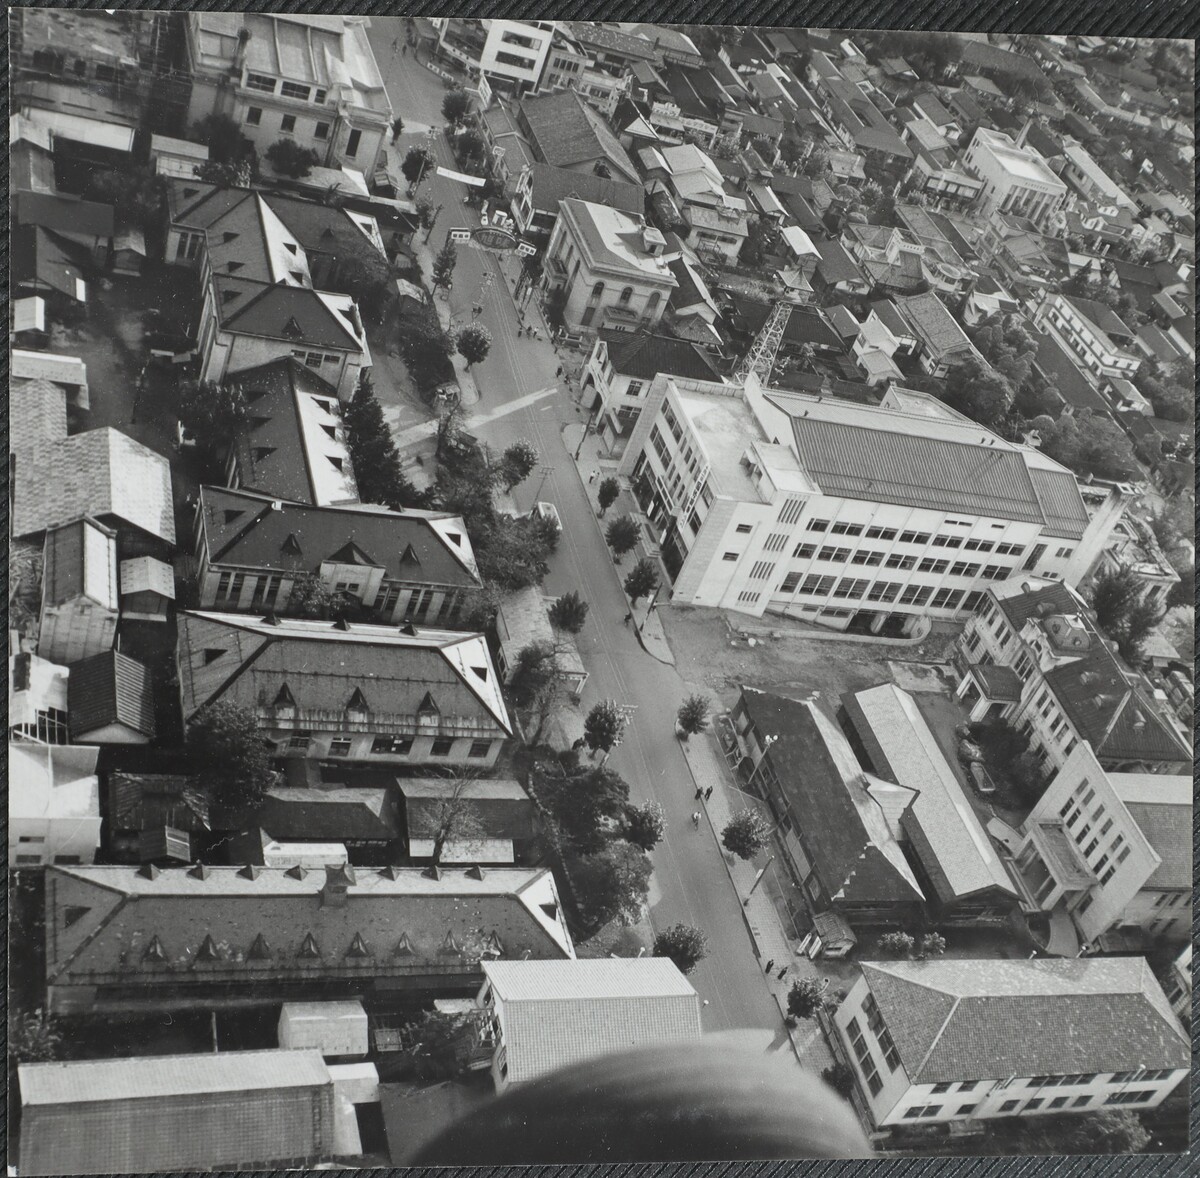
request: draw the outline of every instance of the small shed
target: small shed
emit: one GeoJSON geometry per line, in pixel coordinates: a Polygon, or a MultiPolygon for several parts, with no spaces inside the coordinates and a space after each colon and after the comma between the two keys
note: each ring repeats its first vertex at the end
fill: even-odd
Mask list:
{"type": "Polygon", "coordinates": [[[282,1005],[278,1026],[279,1047],[290,1049],[317,1048],[325,1058],[366,1055],[368,1048],[368,1019],[362,1005],[356,1001],[313,1001],[309,1002],[287,1002],[282,1005]]]}
{"type": "Polygon", "coordinates": [[[11,308],[11,320],[14,343],[24,347],[39,348],[46,346],[49,340],[46,325],[46,306],[44,298],[36,295],[13,300],[11,308]]]}
{"type": "Polygon", "coordinates": [[[160,135],[151,135],[151,153],[156,173],[161,176],[193,180],[196,175],[196,168],[209,160],[209,148],[205,145],[160,135]]]}
{"type": "Polygon", "coordinates": [[[148,556],[143,556],[123,561],[120,565],[120,606],[122,616],[127,619],[166,623],[169,604],[176,597],[173,570],[169,564],[148,556]]]}
{"type": "Polygon", "coordinates": [[[169,826],[162,825],[155,828],[142,830],[138,837],[138,859],[144,863],[169,864],[173,863],[188,864],[192,862],[191,838],[188,832],[169,826]]]}
{"type": "Polygon", "coordinates": [[[839,913],[828,911],[814,915],[812,928],[801,943],[800,948],[810,959],[822,958],[839,959],[847,957],[857,943],[857,938],[845,919],[839,913]]]}
{"type": "Polygon", "coordinates": [[[129,277],[140,277],[144,268],[147,255],[144,230],[140,227],[131,225],[117,230],[113,239],[112,270],[115,275],[129,277]]]}

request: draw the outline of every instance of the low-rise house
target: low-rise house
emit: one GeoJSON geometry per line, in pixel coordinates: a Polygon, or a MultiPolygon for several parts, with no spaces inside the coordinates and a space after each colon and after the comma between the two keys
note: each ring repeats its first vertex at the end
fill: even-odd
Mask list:
{"type": "Polygon", "coordinates": [[[17,191],[13,200],[13,226],[21,230],[15,236],[30,232],[36,226],[84,250],[92,265],[102,268],[108,264],[114,237],[114,211],[111,205],[86,200],[64,194],[17,191]]]}
{"type": "Polygon", "coordinates": [[[945,376],[953,366],[975,358],[986,367],[985,363],[961,327],[935,292],[929,291],[923,294],[897,296],[894,301],[901,314],[910,325],[919,343],[918,358],[923,372],[936,377],[945,376]]]}
{"type": "Polygon", "coordinates": [[[316,872],[298,867],[197,867],[160,869],[145,867],[48,867],[46,926],[48,1008],[59,1013],[239,1006],[316,998],[366,997],[385,1001],[389,992],[471,995],[481,985],[483,959],[572,959],[574,951],[551,872],[532,868],[447,869],[330,867],[316,872]]]}
{"type": "Polygon", "coordinates": [[[1077,296],[1047,292],[1035,315],[1035,324],[1054,336],[1072,352],[1088,381],[1097,386],[1107,379],[1120,378],[1131,379],[1140,368],[1141,360],[1134,350],[1135,334],[1116,313],[1104,304],[1077,296]]]}
{"type": "Polygon", "coordinates": [[[483,963],[484,983],[475,1001],[481,1012],[480,1042],[493,1047],[491,1073],[497,1092],[542,1078],[557,1070],[621,1050],[691,1041],[701,1036],[700,1001],[695,990],[669,958],[648,958],[565,961],[495,961],[483,963]]]}
{"type": "Polygon", "coordinates": [[[1065,415],[1083,411],[1111,417],[1110,407],[1100,392],[1085,375],[1074,355],[1057,336],[1031,326],[1026,329],[1038,346],[1032,366],[1058,397],[1065,415]]]}
{"type": "Polygon", "coordinates": [[[569,198],[560,202],[560,214],[546,251],[543,284],[548,292],[562,292],[564,320],[571,331],[597,331],[605,327],[628,331],[654,327],[662,317],[677,281],[669,270],[662,233],[615,209],[569,198]]]}
{"type": "Polygon", "coordinates": [[[147,556],[141,556],[120,562],[119,570],[120,604],[122,616],[128,620],[166,623],[170,605],[175,599],[175,580],[172,566],[163,561],[147,556]]]}
{"type": "Polygon", "coordinates": [[[222,613],[183,612],[179,617],[178,674],[185,723],[203,706],[224,699],[253,711],[262,734],[290,756],[387,762],[493,765],[512,728],[484,636],[458,631],[289,619],[222,613]]]}
{"type": "Polygon", "coordinates": [[[1118,952],[1149,949],[1154,943],[1185,941],[1191,933],[1191,777],[1105,772],[1087,743],[1081,743],[1069,756],[1022,825],[1020,840],[1012,849],[1010,862],[1021,888],[1024,909],[1049,914],[1052,951],[1073,957],[1083,950],[1118,952]]]}
{"type": "Polygon", "coordinates": [[[146,744],[155,736],[155,689],[149,669],[142,663],[116,650],[108,650],[69,667],[68,714],[71,743],[120,744],[146,744]]]}
{"type": "Polygon", "coordinates": [[[38,655],[51,662],[69,665],[111,649],[114,643],[119,615],[119,599],[116,532],[87,517],[46,531],[42,572],[42,595],[38,641],[38,655]]]}
{"type": "Polygon", "coordinates": [[[320,506],[359,502],[337,388],[295,357],[287,357],[236,373],[232,382],[241,390],[249,411],[226,457],[226,476],[229,487],[320,506]]]}
{"type": "Polygon", "coordinates": [[[10,740],[62,745],[70,743],[68,720],[68,668],[51,663],[28,650],[19,650],[16,632],[9,630],[9,664],[8,727],[10,740]]]}
{"type": "Polygon", "coordinates": [[[835,295],[865,295],[869,293],[872,285],[871,281],[841,243],[836,240],[815,240],[814,244],[819,256],[812,279],[812,288],[828,301],[835,301],[835,295]]]}
{"type": "Polygon", "coordinates": [[[606,171],[611,178],[637,185],[639,177],[634,163],[600,114],[594,110],[573,89],[525,98],[519,102],[515,117],[516,125],[531,146],[536,160],[572,171],[604,175],[606,171]]]}
{"type": "Polygon", "coordinates": [[[51,318],[73,319],[87,307],[89,287],[83,277],[84,271],[73,249],[39,225],[13,236],[12,245],[10,283],[13,298],[42,296],[51,318]]]}
{"type": "Polygon", "coordinates": [[[1139,583],[1142,599],[1150,602],[1161,612],[1165,612],[1168,597],[1180,580],[1179,574],[1162,551],[1153,533],[1148,526],[1135,516],[1124,516],[1114,527],[1109,543],[1100,554],[1091,574],[1092,581],[1099,577],[1129,570],[1133,573],[1139,583]]]}
{"type": "Polygon", "coordinates": [[[200,609],[286,613],[297,579],[315,575],[329,592],[352,597],[382,622],[442,623],[456,620],[482,582],[462,517],[444,513],[413,510],[399,513],[369,504],[317,506],[245,491],[202,486],[196,523],[197,601],[200,609]]]}
{"type": "Polygon", "coordinates": [[[10,868],[54,864],[90,864],[100,843],[101,821],[98,778],[95,770],[100,749],[90,745],[65,746],[10,740],[8,748],[8,859],[10,868]]]}
{"type": "Polygon", "coordinates": [[[21,1110],[20,1171],[32,1175],[75,1175],[97,1171],[130,1173],[181,1170],[218,1170],[245,1164],[263,1168],[311,1165],[348,1152],[339,1148],[334,1080],[317,1050],[269,1050],[25,1064],[18,1069],[21,1110]]]}
{"type": "Polygon", "coordinates": [[[1002,718],[1025,734],[1046,768],[1059,771],[1077,746],[1087,741],[1105,771],[1171,774],[1188,772],[1193,757],[1184,729],[1156,703],[1142,676],[1128,668],[1100,633],[1083,599],[1064,583],[1027,581],[1003,591],[991,590],[961,636],[955,661],[960,678],[955,694],[971,707],[971,719],[1002,718]],[[1009,668],[1013,675],[993,676],[992,668],[1009,668]]]}
{"type": "Polygon", "coordinates": [[[1063,153],[1066,161],[1061,175],[1083,198],[1102,204],[1112,204],[1131,210],[1137,207],[1132,197],[1118,184],[1105,171],[1079,143],[1069,140],[1064,144],[1063,153]]]}
{"type": "Polygon", "coordinates": [[[498,648],[497,655],[498,666],[506,684],[512,682],[520,652],[532,644],[548,644],[554,648],[555,668],[562,684],[575,700],[579,699],[588,676],[581,659],[573,636],[554,629],[549,617],[550,603],[537,586],[529,586],[506,594],[498,607],[495,623],[498,648]]]}
{"type": "Polygon", "coordinates": [[[964,1124],[978,1120],[1119,1107],[1154,1108],[1185,1078],[1191,1060],[1188,1042],[1159,985],[1143,957],[1048,960],[940,959],[921,962],[870,962],[832,1017],[839,1054],[850,1062],[856,1083],[855,1102],[879,1129],[918,1124],[964,1124]]]}
{"type": "Polygon", "coordinates": [[[191,864],[194,850],[198,852],[212,828],[208,796],[197,785],[195,777],[183,774],[166,774],[117,771],[107,774],[106,791],[107,845],[113,856],[127,862],[172,860],[191,864]]]}
{"type": "Polygon", "coordinates": [[[721,377],[705,350],[693,343],[670,336],[645,333],[630,336],[623,333],[602,333],[595,342],[586,364],[581,396],[587,406],[596,416],[596,432],[604,436],[610,451],[631,433],[643,406],[649,386],[657,374],[661,372],[688,378],[719,382],[721,377]]]}
{"type": "Polygon", "coordinates": [[[399,796],[407,858],[413,862],[436,862],[446,868],[452,865],[502,865],[531,863],[538,826],[533,802],[517,780],[497,778],[429,777],[403,777],[393,779],[393,788],[399,796]]]}
{"type": "Polygon", "coordinates": [[[922,888],[932,907],[932,919],[943,924],[966,924],[1007,917],[1016,906],[1019,892],[977,817],[960,778],[938,747],[938,743],[911,694],[889,683],[842,697],[852,728],[866,755],[865,768],[914,792],[913,801],[900,818],[900,826],[920,868],[922,888]]]}
{"type": "Polygon", "coordinates": [[[560,200],[571,198],[612,207],[634,217],[641,216],[644,210],[644,195],[641,186],[624,181],[535,162],[521,171],[515,185],[512,206],[513,217],[522,234],[550,234],[557,220],[560,200]]]}
{"type": "Polygon", "coordinates": [[[962,127],[956,116],[943,105],[936,93],[926,92],[917,95],[910,104],[911,110],[922,120],[935,128],[949,143],[956,144],[961,137],[962,127]]]}
{"type": "MultiPolygon", "coordinates": [[[[263,805],[254,818],[254,824],[264,837],[251,851],[249,862],[260,862],[263,843],[335,843],[346,848],[352,862],[382,864],[393,859],[399,848],[401,833],[400,801],[390,788],[348,788],[332,787],[310,788],[278,784],[266,792],[263,805]]],[[[252,834],[250,842],[257,841],[252,834]]]]}
{"type": "Polygon", "coordinates": [[[905,924],[918,916],[926,898],[904,855],[898,836],[898,816],[911,801],[913,791],[865,774],[840,728],[816,705],[744,687],[730,718],[743,752],[747,788],[765,798],[778,827],[789,873],[803,890],[814,912],[835,911],[853,926],[905,924]]]}

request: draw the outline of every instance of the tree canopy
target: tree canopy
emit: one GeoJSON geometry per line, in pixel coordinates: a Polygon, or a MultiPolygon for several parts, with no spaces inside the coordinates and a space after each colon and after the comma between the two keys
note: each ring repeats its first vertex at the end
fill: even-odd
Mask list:
{"type": "Polygon", "coordinates": [[[1064,415],[1056,420],[1046,417],[1035,418],[1030,424],[1040,434],[1043,452],[1078,474],[1111,479],[1126,479],[1137,476],[1138,467],[1129,440],[1122,430],[1108,417],[1082,410],[1070,415],[1064,415]]]}
{"type": "Polygon", "coordinates": [[[588,927],[595,931],[613,919],[624,924],[635,924],[642,915],[648,897],[652,866],[645,852],[627,841],[617,840],[597,853],[583,857],[574,863],[572,873],[581,913],[588,927]]]}
{"type": "Polygon", "coordinates": [[[199,785],[208,792],[213,801],[238,813],[254,813],[262,806],[266,790],[275,782],[276,775],[270,766],[268,749],[252,712],[231,702],[219,700],[197,712],[188,723],[187,743],[192,763],[196,766],[199,785]]]}
{"type": "Polygon", "coordinates": [[[708,941],[706,936],[699,928],[678,923],[657,934],[652,951],[654,956],[669,958],[683,974],[690,974],[708,953],[708,941]]]}
{"type": "Polygon", "coordinates": [[[721,840],[726,849],[744,860],[749,860],[766,845],[771,833],[771,827],[764,817],[754,808],[745,808],[733,817],[727,824],[722,832],[721,840]]]}
{"type": "Polygon", "coordinates": [[[471,323],[458,330],[456,341],[458,353],[463,356],[468,369],[487,358],[492,342],[491,332],[481,323],[471,323]]]}

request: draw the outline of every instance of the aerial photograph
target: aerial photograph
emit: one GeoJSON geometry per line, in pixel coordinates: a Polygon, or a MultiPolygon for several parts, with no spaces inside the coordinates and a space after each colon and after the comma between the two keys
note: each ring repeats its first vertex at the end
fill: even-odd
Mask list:
{"type": "Polygon", "coordinates": [[[1162,38],[285,13],[26,7],[9,10],[8,1174],[45,1175],[748,1160],[1154,1154],[1182,1174],[1189,1149],[1195,568],[1195,41],[1162,38]]]}

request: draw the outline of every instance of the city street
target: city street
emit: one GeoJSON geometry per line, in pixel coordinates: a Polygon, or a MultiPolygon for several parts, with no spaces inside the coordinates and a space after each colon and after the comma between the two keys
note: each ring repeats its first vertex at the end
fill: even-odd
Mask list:
{"type": "MultiPolygon", "coordinates": [[[[636,708],[624,742],[609,761],[628,780],[635,800],[657,799],[667,814],[667,836],[655,852],[650,917],[658,930],[680,921],[703,929],[710,939],[710,954],[691,977],[703,1000],[705,1031],[751,1028],[779,1032],[771,1042],[783,1044],[781,1015],[766,983],[714,834],[706,822],[694,830],[689,816],[697,807],[688,768],[673,732],[675,711],[687,691],[676,672],[643,652],[633,632],[622,624],[627,601],[562,434],[563,425],[583,419],[570,391],[554,378],[559,361],[550,342],[517,336],[519,317],[497,259],[476,249],[460,248],[451,301],[451,311],[469,316],[472,302],[483,301],[482,320],[494,335],[491,353],[474,371],[481,401],[469,409],[468,427],[497,452],[518,438],[528,438],[538,449],[545,468],[515,490],[517,505],[526,510],[536,497],[556,504],[565,530],[544,588],[549,595],[579,589],[592,608],[578,644],[590,674],[583,698],[583,710],[608,697],[636,708]],[[486,299],[477,299],[485,272],[494,276],[486,299]]],[[[402,35],[402,22],[376,18],[370,33],[393,105],[407,125],[400,147],[423,139],[425,126],[442,126],[443,81],[407,55],[393,55],[392,38],[402,35]]],[[[434,175],[422,183],[420,194],[443,207],[429,244],[439,249],[449,229],[467,225],[463,184],[434,175]]],[[[436,145],[439,163],[455,167],[443,136],[436,145]]]]}

